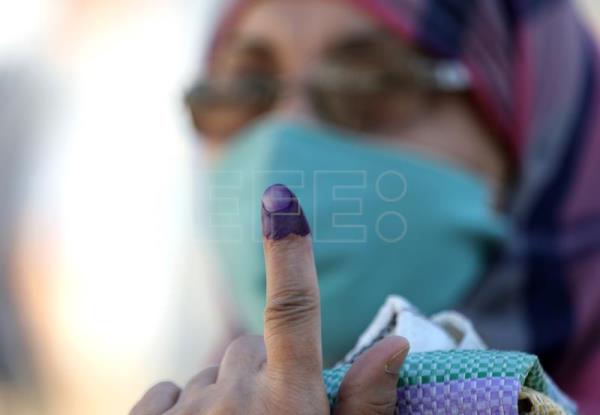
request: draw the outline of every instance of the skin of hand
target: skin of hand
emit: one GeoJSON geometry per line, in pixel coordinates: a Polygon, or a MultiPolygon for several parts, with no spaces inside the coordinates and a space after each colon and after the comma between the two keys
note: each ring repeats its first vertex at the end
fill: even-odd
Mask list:
{"type": "MultiPolygon", "coordinates": [[[[330,410],[322,377],[320,306],[318,286],[309,227],[298,201],[290,190],[280,184],[268,188],[263,198],[263,219],[264,247],[267,275],[267,305],[265,311],[265,336],[248,336],[239,338],[228,347],[220,366],[208,368],[197,375],[182,389],[170,382],[160,383],[149,390],[131,411],[129,415],[277,415],[281,414],[308,415],[330,414],[330,410]]],[[[382,340],[356,360],[342,383],[335,411],[335,415],[393,415],[397,400],[396,391],[398,374],[409,349],[408,342],[402,338],[393,336],[382,340]]]]}

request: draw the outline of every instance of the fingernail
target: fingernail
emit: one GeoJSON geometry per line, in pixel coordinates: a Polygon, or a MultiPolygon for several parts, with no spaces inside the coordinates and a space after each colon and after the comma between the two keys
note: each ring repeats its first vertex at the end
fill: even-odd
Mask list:
{"type": "Polygon", "coordinates": [[[282,184],[276,184],[271,186],[264,192],[262,200],[262,227],[264,237],[271,240],[279,240],[285,238],[291,234],[302,236],[310,235],[310,228],[298,200],[292,191],[282,184]]]}
{"type": "Polygon", "coordinates": [[[387,362],[385,366],[385,372],[391,375],[399,376],[406,357],[409,351],[409,346],[410,345],[406,344],[390,358],[387,362]]]}

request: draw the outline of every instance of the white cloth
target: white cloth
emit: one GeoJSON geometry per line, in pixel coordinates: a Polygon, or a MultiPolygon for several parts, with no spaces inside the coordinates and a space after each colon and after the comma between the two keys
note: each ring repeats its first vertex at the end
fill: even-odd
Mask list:
{"type": "Polygon", "coordinates": [[[410,353],[443,350],[487,349],[486,345],[477,333],[469,320],[458,312],[446,311],[436,314],[428,318],[424,316],[411,304],[405,299],[399,296],[390,296],[377,314],[373,321],[358,341],[353,350],[349,352],[344,361],[349,362],[353,360],[362,352],[372,346],[375,342],[388,335],[396,335],[404,337],[409,341],[411,348],[410,353]]]}

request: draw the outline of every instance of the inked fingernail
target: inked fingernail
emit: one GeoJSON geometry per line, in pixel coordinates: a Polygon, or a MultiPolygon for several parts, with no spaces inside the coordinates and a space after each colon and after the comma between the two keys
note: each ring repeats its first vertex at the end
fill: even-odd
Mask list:
{"type": "Polygon", "coordinates": [[[271,240],[280,240],[292,234],[303,236],[310,234],[310,228],[299,202],[293,192],[285,186],[281,184],[276,184],[271,186],[264,192],[262,200],[262,227],[264,237],[271,240]]]}

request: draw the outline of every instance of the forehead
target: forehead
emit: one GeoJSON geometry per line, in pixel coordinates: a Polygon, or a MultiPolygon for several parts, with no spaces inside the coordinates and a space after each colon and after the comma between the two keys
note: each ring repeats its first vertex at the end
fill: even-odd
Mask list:
{"type": "Polygon", "coordinates": [[[308,64],[320,54],[326,47],[346,37],[375,30],[378,26],[370,17],[344,2],[332,0],[265,0],[257,2],[248,9],[236,26],[234,33],[235,42],[260,42],[266,44],[277,53],[282,61],[292,65],[303,63],[308,64]]]}

